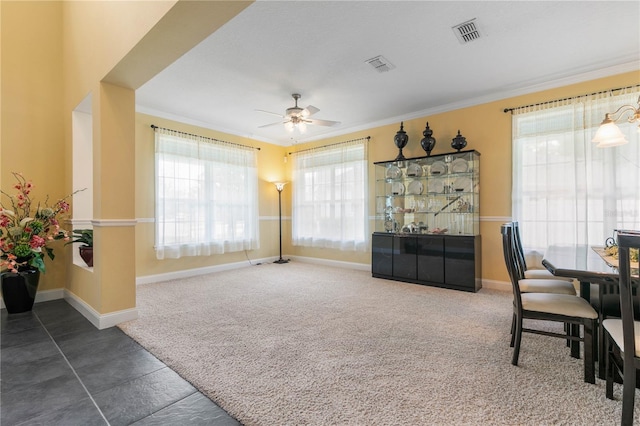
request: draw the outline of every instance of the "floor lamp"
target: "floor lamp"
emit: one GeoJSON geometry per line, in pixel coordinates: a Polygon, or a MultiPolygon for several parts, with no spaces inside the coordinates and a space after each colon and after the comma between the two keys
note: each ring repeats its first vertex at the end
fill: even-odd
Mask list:
{"type": "Polygon", "coordinates": [[[286,185],[286,182],[274,182],[275,185],[278,192],[279,202],[279,250],[280,248],[279,255],[279,259],[274,262],[280,264],[288,263],[290,261],[282,258],[282,206],[281,195],[285,185],[286,185]]]}

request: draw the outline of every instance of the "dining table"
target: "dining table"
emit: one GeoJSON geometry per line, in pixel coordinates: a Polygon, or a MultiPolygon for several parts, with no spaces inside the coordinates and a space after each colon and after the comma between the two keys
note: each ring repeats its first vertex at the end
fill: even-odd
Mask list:
{"type": "MultiPolygon", "coordinates": [[[[619,273],[615,261],[604,254],[604,247],[578,244],[574,245],[553,245],[548,247],[544,254],[542,265],[555,276],[573,278],[579,282],[579,292],[581,297],[591,302],[592,285],[607,286],[618,285],[619,273]]],[[[602,339],[603,334],[599,323],[598,338],[598,350],[596,351],[598,359],[599,378],[604,379],[604,358],[605,350],[602,339]]],[[[572,356],[579,355],[579,345],[572,345],[572,356]]]]}
{"type": "Polygon", "coordinates": [[[573,278],[577,280],[580,284],[580,296],[590,302],[591,296],[590,297],[591,284],[613,284],[617,285],[619,277],[618,268],[612,260],[607,261],[605,256],[601,255],[605,247],[577,244],[575,245],[555,245],[549,246],[545,252],[542,263],[545,268],[551,272],[554,276],[573,278]]]}

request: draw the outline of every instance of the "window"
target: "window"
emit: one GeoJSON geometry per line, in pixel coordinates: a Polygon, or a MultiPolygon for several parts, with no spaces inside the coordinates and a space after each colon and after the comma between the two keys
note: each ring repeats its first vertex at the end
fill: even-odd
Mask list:
{"type": "Polygon", "coordinates": [[[598,148],[591,141],[605,114],[614,111],[622,105],[636,104],[640,92],[635,89],[614,96],[609,94],[594,95],[530,110],[525,107],[513,112],[513,217],[521,223],[523,243],[530,249],[543,250],[551,244],[574,244],[603,245],[606,238],[612,236],[613,229],[640,229],[640,146],[637,125],[621,120],[617,123],[630,143],[613,148],[598,148]]]}
{"type": "Polygon", "coordinates": [[[255,149],[164,129],[156,128],[156,255],[158,259],[188,256],[204,256],[259,248],[258,218],[257,171],[255,149]]]}
{"type": "Polygon", "coordinates": [[[293,203],[292,236],[294,245],[312,247],[319,247],[355,251],[364,251],[368,248],[367,204],[367,138],[354,141],[300,152],[295,154],[293,166],[293,203]]]}

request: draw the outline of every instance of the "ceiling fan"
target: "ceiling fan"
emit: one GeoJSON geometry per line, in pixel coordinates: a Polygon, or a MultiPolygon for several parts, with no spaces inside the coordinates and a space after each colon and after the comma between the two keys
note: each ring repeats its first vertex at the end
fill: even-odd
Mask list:
{"type": "Polygon", "coordinates": [[[291,95],[295,101],[295,106],[286,109],[285,115],[263,110],[255,110],[258,111],[278,116],[286,120],[259,126],[259,128],[263,128],[283,124],[287,130],[292,131],[297,128],[302,134],[306,129],[306,125],[332,126],[339,125],[341,122],[334,121],[310,118],[313,114],[318,113],[319,109],[311,105],[304,108],[298,106],[298,101],[301,97],[300,94],[295,93],[291,95]]]}

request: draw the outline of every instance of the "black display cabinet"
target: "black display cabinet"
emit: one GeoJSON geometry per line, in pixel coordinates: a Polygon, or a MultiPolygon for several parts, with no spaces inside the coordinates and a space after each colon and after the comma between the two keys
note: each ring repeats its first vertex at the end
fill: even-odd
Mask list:
{"type": "Polygon", "coordinates": [[[475,292],[481,288],[481,239],[479,233],[479,186],[480,154],[476,151],[462,151],[453,153],[375,163],[376,175],[376,210],[375,231],[372,238],[372,275],[376,277],[475,292]]]}

